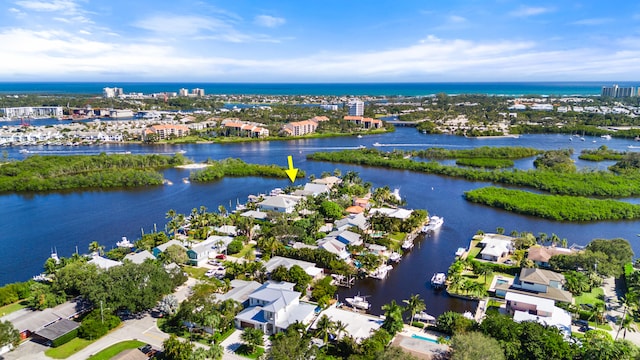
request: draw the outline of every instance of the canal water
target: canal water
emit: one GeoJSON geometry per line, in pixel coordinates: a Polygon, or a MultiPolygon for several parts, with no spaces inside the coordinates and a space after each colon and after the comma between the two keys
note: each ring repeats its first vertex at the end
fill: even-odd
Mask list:
{"type": "MultiPolygon", "coordinates": [[[[28,154],[19,153],[20,147],[3,147],[9,157],[18,159],[35,154],[88,154],[125,152],[171,154],[184,149],[187,157],[197,162],[209,159],[240,158],[249,163],[274,163],[286,167],[288,154],[292,156],[296,167],[318,176],[323,172],[339,169],[343,172],[353,170],[376,187],[388,185],[392,189],[398,188],[409,209],[424,209],[445,219],[442,229],[433,236],[417,238],[415,246],[391,272],[385,280],[364,279],[353,288],[339,290],[340,299],[356,294],[367,295],[375,315],[381,313],[380,307],[392,299],[400,302],[413,294],[419,294],[426,300],[427,312],[436,315],[448,310],[462,311],[475,309],[475,303],[448,297],[444,292],[434,292],[428,284],[434,272],[445,272],[453,259],[457,247],[467,247],[471,237],[479,229],[490,232],[502,226],[508,234],[511,230],[553,233],[573,244],[585,245],[594,238],[624,238],[630,241],[636,254],[640,254],[640,221],[599,222],[586,224],[555,222],[517,215],[466,202],[462,192],[490,184],[404,171],[310,161],[305,158],[308,153],[356,148],[361,145],[371,147],[377,142],[384,150],[438,147],[461,149],[482,146],[524,146],[545,149],[574,148],[576,159],[581,149],[606,145],[611,149],[640,151],[627,146],[640,145],[630,140],[592,138],[570,141],[568,135],[525,135],[519,138],[475,139],[443,135],[424,135],[411,128],[399,128],[393,133],[367,136],[228,144],[202,144],[145,146],[124,144],[81,147],[31,146],[28,154]]],[[[61,192],[42,194],[0,194],[0,284],[25,280],[42,271],[42,265],[53,249],[66,258],[76,251],[87,252],[89,243],[96,240],[110,250],[123,235],[132,240],[139,238],[141,233],[164,228],[166,212],[171,208],[183,214],[203,205],[213,211],[220,205],[235,206],[236,201],[245,202],[248,195],[288,186],[289,180],[254,178],[226,178],[210,184],[183,183],[181,179],[189,175],[189,170],[170,169],[164,174],[174,185],[131,190],[61,192]]],[[[598,164],[576,160],[579,167],[604,168],[612,163],[598,164]]],[[[518,169],[532,168],[532,158],[516,161],[518,169]]],[[[624,200],[640,204],[640,198],[624,200]]]]}

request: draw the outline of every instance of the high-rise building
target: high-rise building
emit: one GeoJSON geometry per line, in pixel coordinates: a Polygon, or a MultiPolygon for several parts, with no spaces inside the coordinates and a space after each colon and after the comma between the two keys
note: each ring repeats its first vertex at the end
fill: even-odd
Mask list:
{"type": "Polygon", "coordinates": [[[185,97],[189,95],[188,89],[184,88],[180,88],[182,89],[179,89],[179,96],[181,97],[185,97]]]}
{"type": "Polygon", "coordinates": [[[348,103],[348,115],[353,116],[363,116],[364,114],[364,102],[358,99],[350,99],[348,103]]]}
{"type": "Polygon", "coordinates": [[[112,88],[107,87],[103,88],[103,96],[106,98],[113,98],[118,96],[123,95],[123,89],[121,88],[112,88]]]}
{"type": "Polygon", "coordinates": [[[192,95],[195,96],[199,97],[203,97],[205,96],[205,92],[204,89],[196,88],[194,89],[192,89],[192,95]]]}
{"type": "Polygon", "coordinates": [[[625,97],[631,97],[636,96],[636,87],[621,87],[615,84],[609,87],[607,86],[603,86],[601,92],[601,96],[604,97],[620,98],[625,97]]]}

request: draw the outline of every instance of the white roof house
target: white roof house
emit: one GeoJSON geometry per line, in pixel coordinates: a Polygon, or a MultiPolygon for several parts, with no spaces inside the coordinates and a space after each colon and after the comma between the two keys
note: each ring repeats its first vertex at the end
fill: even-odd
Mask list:
{"type": "Polygon", "coordinates": [[[296,204],[298,203],[301,197],[297,196],[285,195],[279,195],[275,196],[269,196],[263,201],[258,204],[260,210],[265,211],[272,211],[288,213],[292,213],[296,204]]]}
{"type": "Polygon", "coordinates": [[[342,219],[335,222],[334,227],[339,231],[346,230],[350,227],[357,227],[364,230],[368,227],[366,217],[361,212],[357,214],[352,214],[342,219]]]}
{"type": "Polygon", "coordinates": [[[350,258],[350,254],[347,250],[347,245],[344,243],[333,237],[327,237],[317,241],[318,247],[323,249],[338,256],[341,260],[346,260],[350,258]]]}
{"type": "Polygon", "coordinates": [[[124,258],[124,260],[128,260],[136,264],[141,264],[147,259],[154,259],[155,261],[155,257],[149,252],[150,251],[144,250],[143,251],[135,253],[131,253],[127,254],[124,258]]]}
{"type": "Polygon", "coordinates": [[[314,196],[314,197],[324,193],[328,193],[330,190],[330,186],[326,184],[310,183],[306,183],[303,189],[301,190],[297,190],[294,194],[294,195],[305,196],[314,196]]]}
{"type": "Polygon", "coordinates": [[[299,322],[307,325],[313,317],[315,311],[316,305],[305,303],[299,301],[301,293],[291,290],[295,284],[285,282],[279,283],[268,282],[249,295],[249,307],[240,312],[235,318],[236,326],[240,328],[256,328],[261,330],[266,334],[271,335],[285,330],[292,324],[299,322]]]}
{"type": "Polygon", "coordinates": [[[485,234],[480,242],[481,245],[483,245],[483,250],[481,250],[480,255],[482,259],[490,261],[496,261],[502,257],[507,255],[514,250],[512,237],[496,234],[485,234]]]}
{"type": "Polygon", "coordinates": [[[360,234],[346,230],[338,233],[332,233],[328,235],[330,236],[334,236],[340,241],[348,245],[362,245],[363,241],[360,234]]]}
{"type": "Polygon", "coordinates": [[[230,243],[233,239],[227,236],[211,236],[204,241],[194,245],[189,249],[187,251],[187,255],[189,259],[189,263],[194,266],[200,266],[206,263],[210,256],[210,255],[214,255],[219,253],[219,248],[224,247],[230,243]]]}
{"type": "Polygon", "coordinates": [[[250,210],[240,214],[240,216],[253,218],[257,220],[263,220],[267,219],[268,215],[266,212],[263,212],[254,210],[250,210]]]}
{"type": "Polygon", "coordinates": [[[238,230],[236,226],[228,225],[224,225],[219,227],[214,228],[214,232],[215,231],[219,233],[231,236],[236,236],[238,232],[238,230]]]}
{"type": "Polygon", "coordinates": [[[87,262],[90,264],[94,264],[98,267],[102,269],[106,270],[112,267],[122,265],[122,263],[118,261],[116,261],[97,255],[93,255],[92,259],[87,262]]]}
{"type": "Polygon", "coordinates": [[[342,182],[342,181],[339,177],[333,176],[330,176],[319,179],[317,179],[313,180],[313,183],[320,184],[325,184],[330,186],[331,187],[342,182]]]}
{"type": "Polygon", "coordinates": [[[306,273],[314,278],[318,276],[323,274],[323,269],[316,267],[315,263],[278,256],[275,256],[268,261],[265,265],[266,271],[269,273],[281,266],[283,266],[288,270],[295,265],[297,265],[303,269],[306,273]]]}
{"type": "Polygon", "coordinates": [[[534,321],[544,325],[557,326],[567,337],[571,335],[571,315],[566,311],[554,305],[554,301],[549,299],[544,299],[537,297],[519,293],[507,292],[505,299],[507,302],[507,309],[513,314],[513,318],[515,322],[530,321],[534,321]]]}
{"type": "Polygon", "coordinates": [[[413,211],[414,210],[410,210],[399,208],[395,209],[389,208],[374,208],[370,209],[370,214],[380,213],[385,215],[389,217],[405,220],[409,218],[413,211]]]}
{"type": "Polygon", "coordinates": [[[330,320],[335,321],[341,320],[346,326],[345,333],[353,337],[355,341],[359,343],[364,339],[369,337],[373,331],[378,330],[384,321],[379,317],[374,316],[357,312],[339,309],[334,306],[331,306],[322,312],[321,314],[311,327],[312,328],[316,328],[317,322],[325,314],[330,320]]]}

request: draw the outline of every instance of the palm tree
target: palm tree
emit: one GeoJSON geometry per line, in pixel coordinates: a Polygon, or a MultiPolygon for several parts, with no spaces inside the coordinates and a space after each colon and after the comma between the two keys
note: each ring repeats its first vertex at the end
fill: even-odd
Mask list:
{"type": "MultiPolygon", "coordinates": [[[[627,321],[629,317],[628,314],[633,314],[638,307],[638,303],[637,294],[633,292],[628,292],[625,296],[620,299],[624,307],[623,314],[621,318],[621,323],[616,334],[615,340],[617,340],[621,329],[624,328],[625,332],[623,338],[626,337],[626,333],[627,329],[631,329],[633,332],[634,328],[630,325],[632,325],[632,321],[627,321]]],[[[633,320],[631,316],[631,320],[633,320]]]]}
{"type": "Polygon", "coordinates": [[[335,328],[335,323],[325,314],[319,319],[317,324],[316,327],[317,334],[321,335],[325,344],[328,342],[328,337],[330,332],[331,333],[335,328]]]}
{"type": "Polygon", "coordinates": [[[484,284],[486,285],[488,276],[493,274],[493,269],[489,266],[486,264],[479,264],[474,271],[478,276],[480,276],[484,275],[484,284]]]}
{"type": "Polygon", "coordinates": [[[391,334],[395,334],[403,328],[402,310],[401,306],[397,304],[395,300],[391,300],[391,302],[382,306],[382,310],[384,311],[385,318],[382,327],[386,330],[391,334]]]}
{"type": "Polygon", "coordinates": [[[409,299],[401,300],[406,304],[406,308],[411,315],[410,324],[413,324],[414,317],[416,313],[426,310],[426,306],[424,300],[420,298],[420,294],[412,294],[409,299]]]}
{"type": "Polygon", "coordinates": [[[94,241],[89,244],[89,251],[92,253],[97,254],[95,253],[102,255],[104,251],[104,246],[100,245],[97,241],[94,241]]]}
{"type": "Polygon", "coordinates": [[[343,321],[338,320],[334,325],[334,329],[336,332],[336,340],[340,340],[341,336],[342,333],[346,333],[347,324],[342,322],[343,321]]]}
{"type": "Polygon", "coordinates": [[[245,344],[249,351],[249,353],[253,353],[257,347],[262,345],[264,342],[264,337],[263,339],[264,334],[261,330],[254,328],[246,328],[241,335],[241,339],[245,344]]]}

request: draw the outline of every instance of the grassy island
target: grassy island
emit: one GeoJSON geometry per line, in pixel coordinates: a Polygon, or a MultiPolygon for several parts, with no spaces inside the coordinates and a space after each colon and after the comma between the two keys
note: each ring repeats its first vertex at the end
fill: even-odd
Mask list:
{"type": "Polygon", "coordinates": [[[486,187],[465,192],[465,198],[469,201],[522,214],[535,216],[558,221],[572,221],[576,222],[585,221],[630,220],[640,218],[640,205],[636,205],[613,200],[603,200],[569,196],[555,195],[544,195],[536,194],[525,191],[515,190],[493,187],[486,187]]]}
{"type": "Polygon", "coordinates": [[[99,155],[47,156],[33,155],[21,161],[6,163],[0,166],[0,192],[21,192],[63,190],[97,188],[114,188],[159,185],[163,183],[163,177],[157,170],[185,164],[187,160],[180,153],[173,156],[154,155],[108,154],[103,153],[99,155]]]}
{"type": "Polygon", "coordinates": [[[470,159],[474,158],[493,159],[520,159],[534,156],[543,152],[544,151],[534,148],[518,147],[492,147],[485,146],[471,149],[455,149],[431,148],[424,150],[412,151],[411,154],[418,157],[430,159],[470,159]]]}
{"type": "Polygon", "coordinates": [[[580,156],[579,154],[579,159],[589,161],[600,162],[598,161],[613,160],[618,161],[623,159],[625,155],[625,152],[621,152],[609,149],[604,145],[594,150],[586,149],[582,150],[580,156]]]}
{"type": "Polygon", "coordinates": [[[526,187],[560,195],[607,197],[627,197],[640,195],[640,171],[630,171],[617,174],[607,171],[569,172],[563,172],[548,170],[493,170],[489,171],[485,170],[442,165],[436,162],[424,162],[416,161],[406,158],[411,152],[396,151],[387,153],[374,149],[364,149],[360,150],[346,150],[335,152],[319,152],[306,156],[311,160],[335,162],[416,171],[431,174],[461,178],[471,181],[488,181],[515,186],[526,187]]]}
{"type": "MultiPolygon", "coordinates": [[[[199,182],[208,182],[215,181],[225,176],[241,177],[246,176],[257,176],[277,178],[288,178],[284,168],[274,165],[249,164],[239,159],[228,158],[223,160],[217,161],[207,160],[208,167],[193,173],[190,177],[192,181],[199,182]]],[[[304,178],[305,174],[303,171],[298,171],[297,178],[304,178]]]]}

